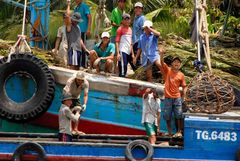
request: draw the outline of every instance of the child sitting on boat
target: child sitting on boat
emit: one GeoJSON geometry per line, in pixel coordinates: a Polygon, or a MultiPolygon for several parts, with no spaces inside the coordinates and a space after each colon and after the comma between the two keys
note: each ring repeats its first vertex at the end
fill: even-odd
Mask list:
{"type": "Polygon", "coordinates": [[[97,73],[100,73],[100,70],[104,70],[105,73],[112,73],[113,67],[113,62],[115,51],[115,46],[114,44],[110,42],[110,34],[107,32],[103,32],[101,35],[101,37],[102,41],[94,46],[94,49],[90,51],[90,69],[95,68],[96,68],[97,73]]]}
{"type": "Polygon", "coordinates": [[[159,134],[160,130],[160,111],[161,113],[160,105],[160,99],[155,89],[147,88],[144,94],[143,95],[143,102],[142,119],[142,123],[144,126],[145,127],[149,142],[153,145],[156,143],[156,135],[159,134]]]}

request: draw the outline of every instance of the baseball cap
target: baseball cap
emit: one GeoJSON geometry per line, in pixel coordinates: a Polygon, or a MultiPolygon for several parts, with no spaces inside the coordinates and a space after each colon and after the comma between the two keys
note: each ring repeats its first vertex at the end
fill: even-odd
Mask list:
{"type": "Polygon", "coordinates": [[[104,32],[101,34],[101,38],[108,37],[106,38],[110,38],[110,34],[108,32],[104,32]]]}
{"type": "Polygon", "coordinates": [[[172,62],[176,60],[179,60],[181,63],[181,59],[177,56],[175,56],[172,60],[172,62]]]}
{"type": "Polygon", "coordinates": [[[138,3],[135,3],[134,7],[139,7],[143,8],[143,4],[140,2],[136,2],[138,3]]]}
{"type": "Polygon", "coordinates": [[[153,25],[152,21],[146,20],[143,25],[143,29],[145,27],[152,27],[153,25]]]}
{"type": "Polygon", "coordinates": [[[128,13],[124,13],[122,16],[123,19],[128,18],[130,18],[130,15],[128,13]]]}

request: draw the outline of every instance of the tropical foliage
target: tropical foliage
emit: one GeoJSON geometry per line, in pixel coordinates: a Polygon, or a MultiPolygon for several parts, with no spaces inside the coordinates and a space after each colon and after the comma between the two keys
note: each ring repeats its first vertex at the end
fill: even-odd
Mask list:
{"type": "MultiPolygon", "coordinates": [[[[146,17],[154,22],[154,26],[157,30],[161,31],[163,37],[169,34],[175,34],[184,38],[189,38],[189,27],[188,23],[191,18],[194,6],[193,1],[191,0],[141,0],[144,6],[144,13],[146,17]]],[[[0,14],[0,28],[2,32],[0,34],[0,38],[14,38],[17,36],[9,36],[10,33],[17,35],[21,29],[22,17],[23,9],[12,6],[2,1],[0,3],[1,7],[0,14]],[[8,30],[11,28],[11,31],[8,30]],[[15,27],[8,27],[13,26],[15,27]]],[[[50,22],[50,28],[49,37],[51,44],[53,44],[58,27],[62,24],[62,14],[66,8],[66,0],[52,0],[50,7],[51,11],[50,22]]],[[[225,16],[226,14],[217,7],[216,6],[220,4],[220,0],[216,2],[212,0],[208,2],[209,7],[208,12],[208,16],[209,30],[211,33],[215,33],[219,31],[223,25],[225,16]]],[[[240,33],[239,29],[240,19],[230,15],[228,22],[226,30],[226,35],[230,36],[234,36],[236,33],[240,33]]],[[[93,19],[95,18],[97,5],[99,0],[84,0],[91,8],[93,19]]],[[[109,17],[110,15],[111,9],[115,7],[117,0],[106,0],[107,13],[109,17]]],[[[126,7],[127,12],[133,14],[133,6],[138,0],[127,0],[126,7]]],[[[18,2],[23,4],[24,0],[19,0],[18,2]]],[[[93,22],[92,26],[93,30],[95,28],[95,24],[93,22]]],[[[75,4],[74,0],[72,2],[72,9],[75,4]]]]}

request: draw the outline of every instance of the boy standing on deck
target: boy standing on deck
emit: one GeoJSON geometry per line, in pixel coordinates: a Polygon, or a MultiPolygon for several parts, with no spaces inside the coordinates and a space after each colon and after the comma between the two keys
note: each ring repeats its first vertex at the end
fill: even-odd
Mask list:
{"type": "MultiPolygon", "coordinates": [[[[117,3],[117,7],[112,10],[111,17],[111,26],[112,24],[111,33],[111,38],[110,42],[115,44],[116,34],[118,27],[120,27],[122,20],[122,16],[124,12],[124,9],[126,0],[118,0],[117,3]]],[[[114,73],[117,73],[117,57],[115,53],[114,58],[114,73]]]]}
{"type": "Polygon", "coordinates": [[[132,31],[130,27],[130,15],[126,13],[125,12],[122,16],[123,20],[122,21],[122,25],[118,28],[116,38],[116,50],[118,63],[119,75],[121,77],[125,77],[127,72],[127,66],[128,64],[134,57],[132,46],[132,31]]]}
{"type": "MultiPolygon", "coordinates": [[[[81,38],[84,44],[86,45],[86,41],[88,37],[89,38],[91,33],[91,29],[92,19],[90,10],[88,5],[81,0],[75,0],[75,3],[78,5],[74,8],[74,12],[76,12],[80,14],[82,19],[82,21],[78,23],[79,28],[80,26],[81,34],[81,38]]],[[[87,53],[87,52],[82,51],[81,56],[81,62],[80,66],[84,68],[87,68],[87,63],[88,65],[87,58],[88,60],[87,53]]]]}
{"type": "Polygon", "coordinates": [[[177,133],[173,136],[176,137],[182,137],[182,130],[181,132],[182,126],[182,103],[185,99],[187,89],[185,80],[184,75],[180,70],[181,62],[180,58],[175,56],[172,60],[171,67],[169,67],[164,63],[163,54],[166,52],[162,49],[160,49],[161,63],[161,68],[162,66],[161,72],[162,72],[165,83],[164,93],[165,97],[164,104],[164,119],[166,120],[167,124],[168,133],[171,137],[172,133],[171,122],[172,112],[174,113],[175,117],[177,120],[177,128],[178,126],[177,133]],[[179,87],[182,87],[182,93],[180,92],[179,87]]]}
{"type": "Polygon", "coordinates": [[[157,93],[155,89],[147,88],[144,94],[143,95],[143,103],[142,120],[142,124],[144,125],[146,132],[149,137],[148,136],[148,140],[153,146],[156,142],[156,136],[160,131],[160,111],[161,113],[160,104],[160,100],[157,93]]]}
{"type": "Polygon", "coordinates": [[[151,21],[147,20],[144,22],[143,29],[144,27],[144,32],[140,37],[139,41],[138,42],[138,49],[136,57],[133,59],[133,63],[136,64],[138,57],[139,59],[140,53],[142,56],[142,66],[145,68],[146,72],[147,81],[152,82],[152,65],[154,64],[159,68],[157,69],[161,70],[160,59],[159,53],[158,50],[158,39],[160,35],[160,32],[156,31],[158,30],[153,29],[153,24],[151,21]]]}
{"type": "Polygon", "coordinates": [[[70,1],[68,1],[66,13],[66,33],[68,45],[68,64],[70,67],[70,69],[79,70],[79,68],[81,64],[81,60],[82,48],[86,51],[89,52],[86,48],[81,38],[81,33],[78,23],[83,20],[81,20],[81,15],[78,13],[77,12],[72,14],[70,18],[70,1]]]}
{"type": "MultiPolygon", "coordinates": [[[[143,4],[141,2],[137,2],[136,4],[135,2],[134,9],[135,17],[134,17],[132,30],[133,34],[132,35],[133,47],[134,55],[138,54],[137,53],[138,47],[138,43],[141,35],[144,33],[143,28],[144,23],[145,19],[145,18],[143,14],[143,4]]],[[[130,65],[131,65],[133,70],[135,71],[140,65],[140,59],[138,59],[136,63],[136,65],[135,66],[132,62],[130,65]]]]}

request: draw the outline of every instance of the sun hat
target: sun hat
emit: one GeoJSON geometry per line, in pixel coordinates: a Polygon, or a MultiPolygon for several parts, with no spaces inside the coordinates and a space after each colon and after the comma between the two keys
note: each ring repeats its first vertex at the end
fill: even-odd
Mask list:
{"type": "Polygon", "coordinates": [[[152,27],[153,25],[152,21],[146,20],[143,25],[143,29],[145,27],[152,27]]]}
{"type": "Polygon", "coordinates": [[[74,12],[71,17],[71,20],[74,21],[78,22],[82,22],[81,16],[78,12],[74,12]]]}
{"type": "Polygon", "coordinates": [[[104,32],[101,34],[101,38],[108,37],[106,38],[110,38],[110,34],[108,32],[104,32]]]}
{"type": "Polygon", "coordinates": [[[175,60],[179,60],[181,64],[181,59],[177,56],[175,56],[172,60],[173,63],[175,60]]]}
{"type": "Polygon", "coordinates": [[[85,74],[83,72],[79,71],[78,73],[77,71],[76,78],[77,79],[79,79],[84,80],[85,78],[85,74]]]}
{"type": "Polygon", "coordinates": [[[143,8],[143,4],[141,2],[137,2],[136,4],[135,2],[134,8],[137,7],[143,8]]]}
{"type": "Polygon", "coordinates": [[[122,16],[123,19],[128,18],[130,18],[130,15],[128,13],[124,13],[122,16]]]}

